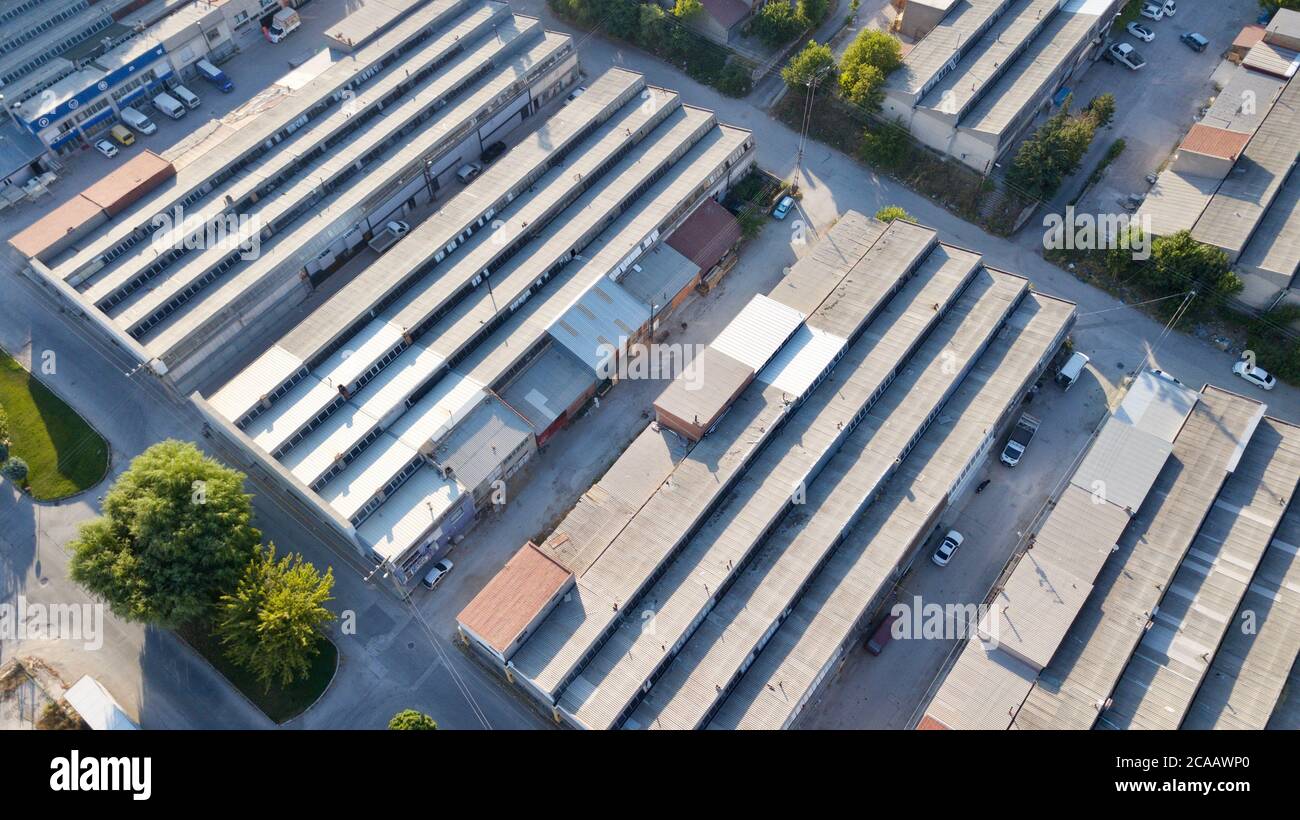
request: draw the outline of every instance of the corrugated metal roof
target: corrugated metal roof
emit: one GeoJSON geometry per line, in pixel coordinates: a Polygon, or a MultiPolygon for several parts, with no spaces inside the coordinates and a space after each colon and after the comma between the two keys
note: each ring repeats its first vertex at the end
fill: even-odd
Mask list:
{"type": "Polygon", "coordinates": [[[1090,728],[1097,718],[1099,706],[1109,698],[1148,621],[1229,472],[1241,444],[1250,437],[1262,417],[1263,405],[1212,387],[1206,387],[1174,444],[1173,452],[1150,495],[1119,541],[1117,552],[1106,562],[1094,583],[1094,589],[1049,666],[1045,668],[1015,720],[1017,728],[1090,728]]]}
{"type": "Polygon", "coordinates": [[[1207,125],[1250,134],[1254,132],[1271,108],[1285,81],[1273,75],[1237,67],[1232,73],[1226,85],[1216,97],[1200,123],[1207,125]]]}
{"type": "Polygon", "coordinates": [[[1099,725],[1109,728],[1177,729],[1181,724],[1259,564],[1300,481],[1300,428],[1266,418],[1256,429],[1239,466],[1225,484],[1162,599],[1151,629],[1147,630],[1114,690],[1112,707],[1101,714],[1099,725]]]}
{"type": "Polygon", "coordinates": [[[1221,179],[1181,174],[1171,169],[1167,169],[1158,175],[1156,182],[1148,192],[1136,214],[1139,220],[1149,219],[1151,236],[1166,236],[1185,230],[1191,230],[1218,188],[1221,179]]]}
{"type": "Polygon", "coordinates": [[[649,320],[650,310],[618,284],[608,279],[595,284],[569,306],[549,328],[551,336],[595,372],[605,377],[610,373],[631,338],[639,332],[649,320]]]}
{"type": "Polygon", "coordinates": [[[794,396],[802,396],[827,370],[843,351],[847,343],[843,338],[802,325],[793,336],[756,376],[759,380],[785,391],[794,396]]]}
{"type": "MultiPolygon", "coordinates": [[[[789,491],[778,482],[756,482],[754,491],[743,496],[746,509],[738,512],[717,537],[708,524],[700,533],[704,543],[744,548],[746,533],[758,551],[693,634],[630,720],[654,728],[696,728],[728,690],[747,658],[758,651],[822,561],[877,493],[910,445],[937,415],[969,365],[991,340],[1024,286],[1024,280],[1004,274],[975,273],[961,260],[944,258],[939,266],[925,265],[874,325],[860,336],[835,372],[832,393],[817,392],[809,403],[810,419],[802,411],[787,423],[788,436],[802,445],[785,454],[773,446],[760,460],[780,457],[780,466],[808,476],[805,502],[777,523],[789,491]],[[865,421],[854,429],[839,429],[846,415],[865,413],[865,421]],[[936,299],[948,309],[942,321],[932,306],[936,299]],[[884,389],[889,374],[901,366],[907,369],[884,389]],[[827,462],[819,472],[811,473],[815,460],[827,462]],[[758,539],[773,526],[761,549],[758,539]]],[[[703,565],[741,563],[733,554],[705,557],[703,565]]]]}
{"type": "MultiPolygon", "coordinates": [[[[1047,665],[1092,588],[1090,579],[1080,577],[1067,568],[1056,564],[1036,549],[1030,549],[1021,559],[1003,587],[991,602],[992,609],[980,623],[980,637],[995,644],[998,651],[1011,654],[1037,672],[1047,665]]],[[[1028,685],[1021,694],[1028,695],[1028,685]]]]}
{"type": "Polygon", "coordinates": [[[978,638],[964,642],[960,656],[926,710],[925,715],[940,722],[947,728],[957,730],[1006,730],[1031,687],[1036,675],[1035,669],[1005,652],[998,651],[978,638]]]}
{"type": "Polygon", "coordinates": [[[407,466],[420,457],[417,449],[407,446],[386,432],[368,447],[337,476],[330,480],[317,494],[343,517],[350,519],[360,511],[381,489],[407,466]]]}
{"type": "Polygon", "coordinates": [[[1201,241],[1225,249],[1233,262],[1243,249],[1295,164],[1300,147],[1295,135],[1300,132],[1300,83],[1293,78],[1282,91],[1277,101],[1258,128],[1236,164],[1196,222],[1192,230],[1193,237],[1201,241]]]}
{"type": "Polygon", "coordinates": [[[759,294],[754,297],[711,343],[712,347],[756,371],[761,369],[786,342],[803,322],[803,314],[769,297],[759,294]]]}
{"type": "Polygon", "coordinates": [[[1242,254],[1240,261],[1243,268],[1255,268],[1293,278],[1300,266],[1300,174],[1293,171],[1264,217],[1242,254]]]}
{"type": "Polygon", "coordinates": [[[596,386],[596,378],[588,367],[560,345],[547,345],[545,350],[534,359],[500,394],[501,398],[532,425],[535,433],[540,434],[574,403],[596,386]]]}
{"type": "Polygon", "coordinates": [[[232,423],[236,422],[257,406],[265,395],[265,385],[270,384],[280,385],[305,365],[302,360],[277,345],[272,345],[269,349],[208,398],[208,402],[215,410],[232,423]]]}
{"type": "Polygon", "coordinates": [[[388,560],[396,560],[414,545],[454,507],[464,492],[457,482],[442,478],[434,468],[425,466],[416,471],[409,479],[357,528],[358,534],[363,541],[371,546],[376,555],[388,560]]]}
{"type": "Polygon", "coordinates": [[[1143,369],[1130,384],[1120,405],[1114,412],[1114,418],[1169,443],[1174,441],[1197,401],[1198,395],[1195,391],[1155,375],[1149,370],[1143,369]]]}
{"type": "Polygon", "coordinates": [[[438,445],[434,454],[434,461],[468,489],[475,490],[491,477],[518,449],[534,439],[532,429],[520,416],[494,396],[490,396],[458,424],[438,445]]]}
{"type": "Polygon", "coordinates": [[[1138,510],[1169,456],[1171,443],[1134,427],[1115,417],[1111,417],[1104,423],[1086,455],[1073,474],[1071,483],[1083,490],[1131,512],[1138,510]]]}
{"type": "Polygon", "coordinates": [[[994,135],[1000,140],[1011,125],[1023,122],[1022,114],[1028,108],[1040,105],[1050,84],[1059,77],[1063,65],[1084,43],[1098,21],[1098,10],[1091,10],[1089,0],[1070,0],[1049,22],[996,83],[959,123],[962,128],[994,135]]]}
{"type": "Polygon", "coordinates": [[[438,442],[487,396],[482,384],[453,370],[446,372],[438,382],[423,396],[408,408],[402,416],[390,426],[389,432],[408,446],[423,451],[438,442]]]}
{"type": "Polygon", "coordinates": [[[726,411],[733,399],[754,375],[753,369],[709,345],[699,352],[678,376],[671,381],[654,401],[655,409],[687,422],[708,428],[726,411]]]}
{"type": "Polygon", "coordinates": [[[957,65],[963,54],[977,44],[979,35],[1009,4],[1008,0],[973,0],[962,4],[954,11],[950,11],[918,42],[909,50],[900,68],[890,76],[885,87],[919,95],[936,78],[957,65]]]}
{"type": "Polygon", "coordinates": [[[1268,73],[1283,78],[1290,78],[1294,76],[1300,63],[1300,54],[1293,50],[1262,40],[1252,46],[1242,60],[1242,65],[1255,70],[1268,73]]]}
{"type": "Polygon", "coordinates": [[[1295,691],[1295,681],[1287,681],[1300,652],[1300,505],[1292,502],[1262,559],[1217,652],[1183,724],[1186,729],[1262,729],[1267,728],[1288,684],[1295,691]],[[1255,629],[1242,628],[1249,622],[1255,629]]]}
{"type": "Polygon", "coordinates": [[[836,549],[712,718],[710,728],[779,728],[789,726],[837,658],[895,572],[906,552],[928,533],[954,482],[986,443],[987,431],[1035,377],[1049,350],[1059,343],[1073,318],[1074,306],[1031,292],[1008,321],[1009,331],[996,339],[958,389],[944,411],[953,421],[937,423],[918,441],[884,491],[836,549]]]}
{"type": "Polygon", "coordinates": [[[772,298],[804,314],[810,314],[822,304],[827,296],[874,245],[889,226],[855,211],[847,211],[789,270],[768,295],[772,298]]]}
{"type": "Polygon", "coordinates": [[[681,291],[691,285],[700,273],[700,267],[664,242],[643,255],[623,274],[619,282],[632,296],[644,304],[654,307],[656,315],[672,302],[681,291]]]}

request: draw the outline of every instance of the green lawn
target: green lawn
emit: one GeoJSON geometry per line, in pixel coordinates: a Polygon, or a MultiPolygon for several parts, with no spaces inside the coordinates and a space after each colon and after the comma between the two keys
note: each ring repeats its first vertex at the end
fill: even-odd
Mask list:
{"type": "Polygon", "coordinates": [[[7,412],[11,441],[10,454],[25,461],[29,467],[28,484],[32,496],[38,500],[54,500],[74,494],[97,484],[107,474],[108,450],[105,440],[73,410],[6,353],[0,350],[0,404],[7,412]]]}
{"type": "Polygon", "coordinates": [[[188,626],[178,630],[181,636],[225,677],[275,723],[281,724],[301,714],[319,698],[331,681],[337,664],[337,648],[329,639],[322,639],[319,652],[314,658],[308,676],[287,687],[272,686],[269,691],[252,674],[230,662],[225,655],[219,642],[209,631],[195,626],[188,626]]]}

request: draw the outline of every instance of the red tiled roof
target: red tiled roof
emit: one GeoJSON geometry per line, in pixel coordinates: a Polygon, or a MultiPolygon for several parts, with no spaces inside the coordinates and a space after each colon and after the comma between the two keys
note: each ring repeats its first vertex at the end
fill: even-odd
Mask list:
{"type": "Polygon", "coordinates": [[[572,577],[571,573],[529,542],[516,553],[457,616],[457,621],[502,654],[568,583],[572,577]]]}
{"type": "Polygon", "coordinates": [[[710,197],[704,201],[667,239],[667,244],[697,265],[703,274],[709,272],[740,238],[741,230],[739,223],[729,211],[710,197]]]}
{"type": "Polygon", "coordinates": [[[1181,149],[1225,159],[1235,160],[1250,140],[1250,134],[1238,132],[1197,123],[1192,126],[1181,145],[1181,149]]]}
{"type": "Polygon", "coordinates": [[[751,14],[751,8],[740,0],[702,0],[702,4],[707,12],[720,24],[728,30],[751,14]]]}
{"type": "Polygon", "coordinates": [[[916,727],[916,730],[947,730],[950,728],[926,713],[916,727]]]}

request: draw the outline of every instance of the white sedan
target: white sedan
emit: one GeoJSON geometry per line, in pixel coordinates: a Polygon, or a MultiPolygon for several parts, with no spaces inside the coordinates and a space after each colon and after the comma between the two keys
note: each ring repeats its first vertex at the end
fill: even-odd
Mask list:
{"type": "Polygon", "coordinates": [[[1276,384],[1276,378],[1263,369],[1256,366],[1252,366],[1250,362],[1243,360],[1235,363],[1233,367],[1233,373],[1255,386],[1265,390],[1272,390],[1276,384]]]}
{"type": "Polygon", "coordinates": [[[1142,41],[1148,43],[1153,41],[1155,37],[1155,32],[1146,26],[1136,22],[1129,22],[1126,27],[1129,34],[1142,41]]]}
{"type": "Polygon", "coordinates": [[[956,551],[964,541],[962,534],[955,530],[950,530],[944,537],[943,541],[932,556],[932,562],[941,567],[946,566],[951,560],[956,551]]]}
{"type": "Polygon", "coordinates": [[[118,149],[109,140],[101,139],[94,144],[94,148],[106,157],[111,158],[115,157],[118,153],[118,149]]]}

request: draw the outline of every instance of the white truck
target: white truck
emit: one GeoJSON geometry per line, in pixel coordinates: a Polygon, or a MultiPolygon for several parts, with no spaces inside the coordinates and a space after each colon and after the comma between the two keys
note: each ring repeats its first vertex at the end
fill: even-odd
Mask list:
{"type": "Polygon", "coordinates": [[[180,101],[165,92],[157,94],[152,101],[153,107],[173,119],[181,119],[185,114],[187,109],[180,101]]]}
{"type": "Polygon", "coordinates": [[[383,229],[375,234],[368,244],[375,251],[382,254],[409,232],[410,228],[408,223],[398,220],[394,220],[387,223],[383,229]]]}
{"type": "Polygon", "coordinates": [[[1023,456],[1027,447],[1040,425],[1040,420],[1027,413],[1023,413],[1015,425],[1000,457],[1001,462],[1010,467],[1015,467],[1023,456]]]}
{"type": "Polygon", "coordinates": [[[283,40],[301,25],[301,18],[296,10],[288,8],[283,8],[274,14],[272,21],[268,29],[268,37],[272,43],[277,43],[283,40]]]}
{"type": "Polygon", "coordinates": [[[157,127],[148,117],[132,106],[124,106],[121,110],[121,116],[123,121],[134,130],[144,135],[151,135],[157,131],[157,127]]]}

